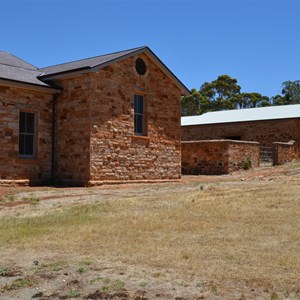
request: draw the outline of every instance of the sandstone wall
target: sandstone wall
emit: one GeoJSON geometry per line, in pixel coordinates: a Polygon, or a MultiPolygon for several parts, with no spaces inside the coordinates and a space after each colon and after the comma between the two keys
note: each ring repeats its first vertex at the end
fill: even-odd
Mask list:
{"type": "Polygon", "coordinates": [[[91,180],[94,181],[178,179],[181,173],[180,166],[180,100],[181,90],[145,55],[141,55],[142,59],[146,62],[148,71],[144,76],[138,75],[134,68],[135,56],[114,64],[101,70],[96,74],[92,74],[93,78],[92,87],[93,94],[91,108],[91,180]],[[146,131],[146,136],[134,136],[134,94],[140,94],[144,96],[145,103],[146,131]]]}
{"type": "Polygon", "coordinates": [[[135,70],[135,57],[111,64],[95,73],[89,73],[83,76],[56,81],[64,90],[57,100],[56,117],[57,121],[56,136],[56,169],[58,178],[71,183],[90,184],[95,184],[107,181],[178,179],[181,173],[180,146],[180,102],[181,90],[144,54],[140,54],[147,65],[147,73],[143,76],[138,75],[135,70]],[[146,136],[134,136],[134,94],[140,94],[144,96],[145,104],[146,136]]]}
{"type": "Polygon", "coordinates": [[[39,179],[47,179],[51,177],[51,118],[52,108],[51,110],[52,95],[47,93],[4,86],[0,86],[0,179],[2,179],[2,183],[6,180],[27,180],[34,182],[39,179]],[[32,159],[19,158],[19,111],[32,112],[36,114],[36,129],[37,133],[36,138],[36,157],[32,159]]]}
{"type": "Polygon", "coordinates": [[[60,80],[56,82],[63,88],[62,92],[57,99],[56,104],[56,111],[55,115],[56,121],[56,145],[55,149],[56,165],[56,176],[57,180],[61,180],[66,183],[77,184],[83,184],[89,180],[90,176],[90,124],[91,96],[90,83],[91,79],[88,74],[83,76],[60,80]]]}
{"type": "Polygon", "coordinates": [[[296,146],[294,141],[292,141],[288,143],[283,143],[277,142],[273,143],[273,165],[280,165],[284,164],[288,162],[291,162],[296,159],[299,155],[297,152],[296,146]]]}
{"type": "Polygon", "coordinates": [[[259,167],[260,163],[260,144],[256,142],[240,141],[229,141],[228,144],[228,173],[230,173],[246,167],[245,164],[247,164],[249,159],[250,162],[251,160],[251,167],[255,167],[253,168],[259,167]]]}
{"type": "Polygon", "coordinates": [[[215,175],[226,174],[244,168],[244,164],[246,160],[250,159],[253,167],[259,166],[259,144],[254,142],[248,142],[225,140],[212,140],[208,141],[182,141],[182,174],[197,175],[215,175]]]}
{"type": "Polygon", "coordinates": [[[261,146],[265,146],[272,147],[273,142],[288,142],[292,140],[296,141],[296,146],[299,152],[300,130],[300,119],[285,119],[283,120],[257,121],[249,122],[226,123],[222,124],[216,124],[196,126],[182,126],[182,141],[222,139],[234,136],[240,136],[242,141],[254,141],[259,142],[261,146]]]}

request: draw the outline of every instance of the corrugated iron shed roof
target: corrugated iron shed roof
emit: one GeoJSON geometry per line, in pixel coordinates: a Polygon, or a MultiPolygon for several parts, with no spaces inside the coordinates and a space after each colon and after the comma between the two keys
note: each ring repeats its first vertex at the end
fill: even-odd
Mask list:
{"type": "Polygon", "coordinates": [[[254,108],[242,109],[222,111],[210,112],[201,115],[182,117],[181,120],[181,126],[191,126],[196,125],[215,124],[227,123],[242,122],[257,121],[266,120],[286,119],[295,118],[300,118],[300,104],[290,105],[277,106],[254,108]]]}

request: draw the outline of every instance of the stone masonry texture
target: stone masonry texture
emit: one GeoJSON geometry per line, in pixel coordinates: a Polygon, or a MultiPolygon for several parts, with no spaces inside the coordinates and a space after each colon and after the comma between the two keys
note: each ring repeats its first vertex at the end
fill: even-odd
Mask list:
{"type": "Polygon", "coordinates": [[[227,174],[240,169],[243,169],[246,161],[250,159],[252,167],[259,167],[259,143],[253,142],[236,141],[228,140],[209,140],[207,141],[186,141],[182,142],[182,174],[191,175],[216,175],[227,174]]]}
{"type": "Polygon", "coordinates": [[[7,86],[0,86],[0,138],[1,142],[0,151],[0,180],[4,181],[15,180],[29,180],[34,182],[39,179],[49,178],[51,174],[51,108],[52,94],[7,86]],[[25,159],[19,158],[19,111],[31,112],[36,114],[36,155],[34,159],[25,159]]]}
{"type": "Polygon", "coordinates": [[[81,184],[109,181],[179,179],[181,172],[180,117],[180,101],[181,91],[159,68],[147,55],[141,53],[140,57],[147,63],[147,73],[141,77],[134,69],[136,56],[110,65],[100,70],[96,73],[88,73],[79,77],[58,80],[57,82],[63,89],[63,93],[57,98],[56,117],[56,167],[57,177],[63,181],[77,182],[81,184]],[[143,95],[145,100],[145,118],[146,136],[134,136],[134,94],[143,95]]]}
{"type": "Polygon", "coordinates": [[[296,141],[296,148],[299,154],[300,128],[300,119],[283,119],[281,120],[258,121],[248,122],[242,122],[206,125],[190,126],[182,126],[182,141],[203,140],[207,140],[224,139],[230,137],[240,137],[241,140],[259,142],[261,146],[272,147],[273,142],[288,142],[292,140],[296,141]]]}
{"type": "Polygon", "coordinates": [[[295,142],[284,143],[276,142],[274,143],[273,144],[273,165],[281,165],[286,163],[291,162],[297,158],[297,152],[295,142]]]}

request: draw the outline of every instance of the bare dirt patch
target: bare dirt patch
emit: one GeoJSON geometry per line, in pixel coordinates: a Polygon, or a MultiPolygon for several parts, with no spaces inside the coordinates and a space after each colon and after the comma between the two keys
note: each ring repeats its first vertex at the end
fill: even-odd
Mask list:
{"type": "Polygon", "coordinates": [[[300,299],[300,261],[299,257],[300,241],[299,209],[300,205],[300,164],[296,163],[285,167],[265,168],[223,176],[185,176],[180,183],[118,185],[87,188],[56,188],[0,187],[1,198],[0,205],[0,299],[178,299],[300,299]]]}

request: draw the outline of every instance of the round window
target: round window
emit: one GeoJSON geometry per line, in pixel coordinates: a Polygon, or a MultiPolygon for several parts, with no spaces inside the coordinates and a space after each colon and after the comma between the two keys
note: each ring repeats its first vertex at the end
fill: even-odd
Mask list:
{"type": "Polygon", "coordinates": [[[135,66],[136,70],[139,75],[144,75],[146,73],[147,69],[145,62],[140,58],[138,58],[137,60],[136,58],[135,66]]]}

